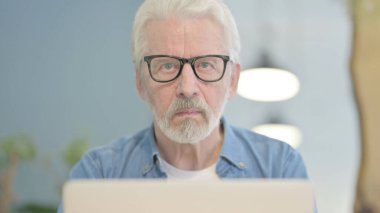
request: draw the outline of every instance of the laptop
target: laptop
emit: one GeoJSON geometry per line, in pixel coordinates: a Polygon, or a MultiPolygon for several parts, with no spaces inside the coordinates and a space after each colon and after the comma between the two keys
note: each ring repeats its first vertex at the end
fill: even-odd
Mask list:
{"type": "Polygon", "coordinates": [[[230,213],[234,212],[245,213],[276,213],[280,212],[303,213],[310,213],[314,212],[314,201],[313,190],[310,182],[303,180],[273,180],[268,179],[215,181],[179,181],[157,180],[116,180],[73,180],[66,183],[64,187],[63,197],[64,213],[81,213],[85,212],[100,213],[124,213],[128,212],[137,213],[146,213],[155,212],[162,213],[210,213],[214,212],[223,213],[230,213]]]}

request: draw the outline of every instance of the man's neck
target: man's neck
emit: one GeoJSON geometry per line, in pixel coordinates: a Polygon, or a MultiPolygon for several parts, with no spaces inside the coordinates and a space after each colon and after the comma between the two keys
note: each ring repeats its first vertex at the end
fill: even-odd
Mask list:
{"type": "Polygon", "coordinates": [[[156,142],[160,153],[163,158],[170,164],[177,168],[185,170],[199,170],[204,169],[214,164],[218,160],[224,139],[223,127],[220,125],[214,129],[209,136],[208,135],[205,139],[194,144],[182,144],[173,141],[166,137],[159,128],[155,125],[155,130],[156,142]]]}

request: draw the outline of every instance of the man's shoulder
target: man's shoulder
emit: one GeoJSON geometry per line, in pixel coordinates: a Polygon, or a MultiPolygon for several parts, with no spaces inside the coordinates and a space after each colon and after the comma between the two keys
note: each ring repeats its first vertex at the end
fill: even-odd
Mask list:
{"type": "Polygon", "coordinates": [[[135,163],[137,162],[141,163],[143,158],[149,158],[149,153],[152,149],[149,144],[149,140],[151,139],[149,128],[143,130],[132,136],[127,136],[121,137],[108,144],[96,147],[89,150],[72,170],[71,174],[71,178],[116,178],[129,176],[134,177],[141,173],[141,165],[135,163]]]}
{"type": "Polygon", "coordinates": [[[275,162],[285,162],[297,157],[300,155],[297,150],[296,150],[287,143],[283,141],[266,136],[252,131],[247,129],[231,126],[231,135],[230,139],[240,147],[241,152],[243,156],[249,159],[260,159],[261,162],[270,161],[266,163],[275,162]]]}
{"type": "Polygon", "coordinates": [[[144,141],[145,141],[146,135],[149,131],[149,128],[145,129],[144,129],[137,133],[133,135],[126,135],[118,138],[114,140],[107,144],[100,146],[98,146],[89,150],[88,154],[93,155],[107,155],[111,154],[113,156],[124,153],[132,152],[142,146],[144,141]]]}
{"type": "Polygon", "coordinates": [[[230,142],[238,146],[241,154],[240,158],[248,162],[254,162],[254,164],[250,164],[251,171],[255,174],[261,174],[258,176],[262,177],[299,178],[307,178],[307,173],[302,157],[298,151],[285,142],[256,133],[247,129],[231,126],[230,126],[228,139],[229,138],[230,142]]]}

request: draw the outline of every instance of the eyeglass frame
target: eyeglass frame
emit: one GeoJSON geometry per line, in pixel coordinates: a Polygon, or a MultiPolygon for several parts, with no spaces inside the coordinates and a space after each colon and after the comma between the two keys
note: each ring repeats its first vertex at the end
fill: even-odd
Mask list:
{"type": "Polygon", "coordinates": [[[206,55],[198,56],[190,58],[184,58],[171,55],[152,55],[144,56],[144,61],[147,63],[148,67],[149,73],[152,79],[157,82],[164,83],[170,82],[176,80],[181,74],[183,70],[184,64],[189,63],[192,68],[194,74],[197,78],[198,79],[204,82],[216,82],[222,79],[225,73],[226,67],[227,67],[227,63],[230,61],[230,57],[226,55],[216,55],[210,54],[212,55],[206,55]],[[154,58],[158,58],[160,57],[165,57],[172,58],[176,59],[180,61],[180,66],[179,70],[177,74],[173,79],[167,80],[158,80],[154,78],[151,69],[151,62],[154,58]],[[207,57],[217,57],[223,60],[224,63],[222,75],[217,79],[215,80],[205,80],[199,77],[196,70],[194,65],[195,61],[201,58],[205,58],[207,57]]]}

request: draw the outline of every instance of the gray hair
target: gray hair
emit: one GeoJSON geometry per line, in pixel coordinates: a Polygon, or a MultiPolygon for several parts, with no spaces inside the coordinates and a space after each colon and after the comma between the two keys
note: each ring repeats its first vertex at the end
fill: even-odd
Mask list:
{"type": "Polygon", "coordinates": [[[140,70],[140,66],[142,62],[143,54],[149,48],[144,30],[147,23],[151,20],[164,19],[175,16],[181,18],[190,18],[202,16],[210,16],[220,23],[224,30],[231,59],[234,62],[239,62],[240,44],[240,40],[235,21],[228,7],[220,0],[145,0],[137,12],[134,22],[132,38],[132,44],[133,60],[137,69],[140,70]]]}

